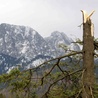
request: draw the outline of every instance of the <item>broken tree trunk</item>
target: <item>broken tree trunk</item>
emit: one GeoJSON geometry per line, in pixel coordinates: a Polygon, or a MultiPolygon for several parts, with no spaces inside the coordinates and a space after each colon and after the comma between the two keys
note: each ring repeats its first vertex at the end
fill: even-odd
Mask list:
{"type": "Polygon", "coordinates": [[[83,76],[83,82],[82,80],[83,84],[82,98],[95,98],[93,97],[92,88],[95,82],[94,71],[94,36],[93,32],[94,33],[93,29],[93,25],[90,18],[91,16],[94,12],[94,10],[90,15],[86,15],[88,14],[84,11],[82,11],[83,17],[83,69],[84,67],[83,76]]]}

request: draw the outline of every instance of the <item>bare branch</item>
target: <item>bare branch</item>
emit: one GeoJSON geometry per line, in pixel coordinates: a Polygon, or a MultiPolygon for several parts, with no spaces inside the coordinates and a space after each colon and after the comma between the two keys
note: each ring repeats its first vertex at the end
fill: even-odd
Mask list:
{"type": "MultiPolygon", "coordinates": [[[[63,58],[72,56],[78,54],[82,54],[83,52],[82,51],[76,52],[78,51],[74,51],[74,52],[66,54],[63,56],[59,56],[61,57],[54,58],[45,62],[34,68],[31,68],[32,71],[33,70],[34,71],[41,67],[43,65],[48,63],[49,62],[54,61],[58,59],[63,59],[63,58]]],[[[30,70],[31,69],[27,69],[28,70],[21,71],[24,72],[30,70]]]]}
{"type": "Polygon", "coordinates": [[[41,82],[42,82],[41,85],[43,85],[43,81],[45,77],[46,77],[51,73],[55,66],[59,64],[60,59],[59,58],[56,64],[54,64],[54,65],[51,69],[46,75],[42,77],[41,82]]]}
{"type": "MultiPolygon", "coordinates": [[[[41,98],[43,98],[43,96],[48,96],[50,90],[52,86],[58,82],[59,81],[65,79],[68,75],[65,76],[55,81],[51,84],[50,85],[47,91],[41,98]]],[[[70,76],[83,70],[84,69],[80,69],[78,70],[77,70],[71,73],[69,73],[70,76]]]]}

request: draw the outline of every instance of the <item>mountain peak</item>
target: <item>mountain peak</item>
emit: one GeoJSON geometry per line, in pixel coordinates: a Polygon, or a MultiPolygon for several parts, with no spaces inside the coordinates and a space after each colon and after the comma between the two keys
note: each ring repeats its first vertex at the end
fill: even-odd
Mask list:
{"type": "Polygon", "coordinates": [[[13,32],[13,35],[20,33],[25,36],[27,36],[32,35],[30,36],[34,35],[33,36],[38,33],[33,29],[31,27],[25,26],[16,25],[4,23],[3,22],[0,26],[0,35],[2,33],[7,34],[8,33],[12,34],[13,32]]]}
{"type": "Polygon", "coordinates": [[[55,31],[51,33],[51,36],[58,36],[67,35],[65,33],[57,31],[55,31]]]}

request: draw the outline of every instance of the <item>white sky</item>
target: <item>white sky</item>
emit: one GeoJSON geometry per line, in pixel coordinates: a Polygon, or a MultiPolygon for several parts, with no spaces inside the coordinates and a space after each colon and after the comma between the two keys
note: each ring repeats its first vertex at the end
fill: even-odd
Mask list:
{"type": "Polygon", "coordinates": [[[85,10],[90,13],[93,9],[94,10],[96,11],[92,17],[92,19],[95,25],[95,36],[98,37],[97,31],[98,31],[98,11],[98,0],[0,0],[0,23],[6,23],[18,25],[30,26],[31,27],[37,31],[43,36],[48,36],[54,31],[56,31],[65,32],[67,35],[79,37],[82,35],[82,29],[78,28],[78,24],[79,26],[82,22],[82,15],[80,11],[81,9],[85,10]]]}

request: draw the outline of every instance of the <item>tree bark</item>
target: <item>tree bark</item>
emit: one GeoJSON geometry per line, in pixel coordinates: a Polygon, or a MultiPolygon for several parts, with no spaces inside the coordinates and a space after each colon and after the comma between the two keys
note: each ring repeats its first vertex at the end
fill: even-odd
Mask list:
{"type": "Polygon", "coordinates": [[[83,14],[83,69],[84,67],[83,76],[83,82],[82,80],[83,84],[82,98],[93,98],[92,92],[92,88],[95,82],[94,71],[94,39],[93,32],[92,23],[90,18],[87,14],[85,15],[84,11],[83,14]]]}

